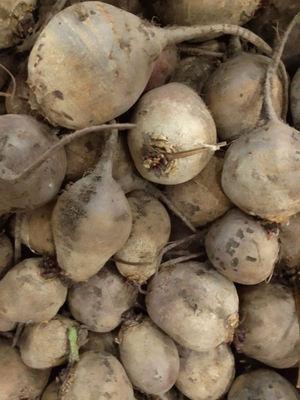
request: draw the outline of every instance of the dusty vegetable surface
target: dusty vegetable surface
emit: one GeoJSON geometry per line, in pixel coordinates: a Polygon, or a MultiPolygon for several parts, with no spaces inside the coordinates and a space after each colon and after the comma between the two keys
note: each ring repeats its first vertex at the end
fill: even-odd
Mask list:
{"type": "Polygon", "coordinates": [[[299,130],[300,0],[52,0],[0,0],[0,400],[300,400],[300,134],[299,130]]]}

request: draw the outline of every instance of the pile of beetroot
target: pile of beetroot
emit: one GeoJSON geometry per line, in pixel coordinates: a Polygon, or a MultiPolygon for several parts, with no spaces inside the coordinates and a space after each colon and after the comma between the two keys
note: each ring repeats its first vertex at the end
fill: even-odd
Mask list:
{"type": "Polygon", "coordinates": [[[0,400],[218,400],[299,400],[300,320],[300,38],[300,6],[298,0],[205,0],[112,0],[103,2],[71,0],[2,0],[0,10],[0,400]]]}

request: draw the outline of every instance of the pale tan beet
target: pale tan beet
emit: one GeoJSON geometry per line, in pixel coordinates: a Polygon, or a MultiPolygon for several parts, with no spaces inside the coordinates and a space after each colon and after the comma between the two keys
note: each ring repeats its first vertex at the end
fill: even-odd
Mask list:
{"type": "Polygon", "coordinates": [[[48,385],[42,396],[41,400],[57,400],[58,398],[60,387],[61,386],[60,383],[56,382],[56,380],[54,380],[48,385]]]}
{"type": "Polygon", "coordinates": [[[76,364],[73,379],[62,400],[104,399],[121,400],[133,400],[134,396],[132,386],[121,363],[113,356],[107,353],[98,351],[90,351],[83,353],[80,357],[80,361],[76,364]]]}
{"type": "Polygon", "coordinates": [[[178,185],[168,185],[165,189],[168,197],[177,208],[193,223],[195,227],[202,226],[213,221],[222,215],[232,207],[233,205],[224,193],[221,184],[221,177],[224,160],[222,156],[215,153],[204,169],[196,176],[191,180],[178,185]]]}
{"type": "Polygon", "coordinates": [[[80,353],[83,353],[87,351],[92,350],[110,353],[115,357],[119,359],[119,351],[117,343],[115,341],[116,336],[117,338],[117,333],[109,332],[101,333],[90,331],[88,333],[88,339],[87,343],[82,346],[79,350],[80,353]]]}
{"type": "Polygon", "coordinates": [[[201,172],[215,152],[210,148],[204,148],[199,152],[186,158],[175,159],[170,161],[164,156],[164,152],[170,153],[186,151],[201,148],[205,145],[215,145],[217,140],[215,124],[206,106],[199,96],[188,86],[174,82],[155,89],[143,95],[136,105],[131,122],[137,124],[135,128],[129,130],[128,137],[128,143],[131,155],[138,171],[144,178],[152,182],[169,185],[182,183],[191,179],[201,172]]]}
{"type": "Polygon", "coordinates": [[[48,381],[50,370],[37,370],[30,368],[23,363],[17,348],[12,348],[9,342],[0,338],[0,400],[5,400],[34,399],[40,395],[41,395],[48,381]]]}
{"type": "MultiPolygon", "coordinates": [[[[263,83],[265,78],[267,66],[270,64],[270,59],[261,55],[243,53],[222,64],[217,68],[207,81],[203,89],[204,93],[204,100],[212,114],[217,128],[218,135],[222,140],[231,141],[246,133],[253,131],[256,127],[262,125],[261,110],[263,102],[263,83]]],[[[282,112],[283,96],[283,89],[281,81],[277,73],[273,80],[272,91],[272,100],[276,114],[280,117],[282,112]]]]}
{"type": "Polygon", "coordinates": [[[266,114],[267,123],[263,126],[238,138],[230,147],[226,153],[222,176],[222,186],[225,193],[236,206],[251,215],[255,215],[268,220],[279,223],[285,223],[293,215],[300,211],[300,187],[294,184],[300,177],[300,133],[280,120],[276,114],[271,97],[271,88],[280,60],[284,46],[289,34],[299,19],[298,13],[290,24],[268,67],[264,87],[264,100],[262,112],[266,114]]]}
{"type": "Polygon", "coordinates": [[[289,267],[295,267],[299,265],[300,261],[300,213],[290,217],[288,224],[282,225],[280,231],[279,237],[281,245],[280,246],[280,257],[285,263],[289,267]]]}
{"type": "Polygon", "coordinates": [[[154,0],[153,5],[155,13],[164,24],[179,25],[207,25],[217,23],[228,23],[238,25],[243,25],[250,19],[252,14],[254,14],[259,5],[259,0],[201,0],[194,1],[196,0],[154,0]]]}
{"type": "Polygon", "coordinates": [[[300,397],[295,388],[291,384],[291,383],[274,371],[262,368],[260,369],[244,373],[235,380],[228,394],[228,400],[247,400],[251,399],[272,400],[299,400],[300,397]]]}
{"type": "Polygon", "coordinates": [[[12,244],[8,237],[4,234],[0,234],[0,277],[1,279],[13,264],[13,259],[14,253],[12,244]]]}
{"type": "Polygon", "coordinates": [[[174,341],[162,331],[152,322],[150,318],[146,317],[142,322],[132,326],[123,325],[119,333],[120,347],[120,355],[121,361],[130,380],[135,387],[148,394],[158,395],[167,392],[174,385],[179,373],[179,355],[174,341]]]}
{"type": "Polygon", "coordinates": [[[80,325],[75,321],[60,315],[56,315],[52,320],[40,323],[30,324],[26,326],[19,340],[18,345],[20,349],[21,358],[26,365],[32,368],[39,369],[45,369],[60,365],[64,363],[68,360],[69,345],[68,340],[68,328],[74,326],[80,325]]]}
{"type": "Polygon", "coordinates": [[[237,350],[270,366],[277,368],[288,368],[293,367],[300,361],[300,347],[299,326],[295,307],[295,303],[292,290],[288,287],[277,283],[271,284],[262,284],[243,287],[239,293],[240,305],[240,318],[241,322],[236,331],[234,342],[237,350]]]}
{"type": "Polygon", "coordinates": [[[154,89],[163,85],[170,82],[174,73],[175,68],[177,63],[177,48],[174,44],[164,49],[161,53],[159,57],[154,66],[152,73],[146,86],[144,92],[154,89]]]}
{"type": "Polygon", "coordinates": [[[90,278],[87,282],[83,282],[80,287],[74,287],[69,290],[68,297],[68,304],[73,317],[78,321],[83,323],[90,330],[96,332],[109,332],[116,328],[122,321],[122,314],[135,304],[137,293],[134,287],[126,283],[126,281],[118,272],[113,262],[108,262],[97,274],[90,278]]]}
{"type": "Polygon", "coordinates": [[[197,37],[203,37],[212,32],[240,35],[257,45],[260,49],[268,54],[272,53],[271,48],[250,32],[236,26],[221,24],[213,26],[180,27],[176,29],[161,29],[136,16],[113,6],[96,1],[88,1],[68,7],[54,16],[46,26],[36,42],[30,54],[28,64],[28,82],[32,91],[31,104],[51,122],[71,129],[75,129],[100,124],[115,118],[130,109],[137,100],[146,86],[161,51],[169,45],[197,37]],[[68,64],[68,68],[60,67],[68,64]],[[65,40],[59,40],[63,36],[65,40]]]}
{"type": "Polygon", "coordinates": [[[203,95],[202,89],[205,83],[209,77],[214,71],[217,67],[218,62],[215,57],[210,57],[203,55],[201,56],[192,56],[182,57],[177,63],[172,82],[177,82],[182,83],[187,85],[196,91],[199,95],[203,95]]]}
{"type": "Polygon", "coordinates": [[[17,324],[16,322],[11,321],[4,319],[6,318],[0,317],[0,332],[5,332],[9,331],[14,330],[17,324]]]}
{"type": "MultiPolygon", "coordinates": [[[[39,254],[51,256],[55,256],[55,247],[53,235],[52,230],[52,225],[51,221],[52,217],[52,213],[57,200],[56,198],[48,203],[40,207],[22,214],[20,217],[20,234],[21,242],[28,247],[34,252],[39,254]]],[[[14,235],[14,231],[15,219],[12,222],[12,235],[14,235]]]]}
{"type": "Polygon", "coordinates": [[[180,368],[178,377],[176,383],[177,388],[186,396],[192,400],[218,400],[222,395],[226,394],[234,379],[235,373],[235,364],[234,357],[229,346],[225,344],[205,352],[197,352],[182,347],[178,344],[178,350],[180,358],[180,368]]]}
{"type": "MultiPolygon", "coordinates": [[[[21,40],[22,36],[22,22],[24,22],[26,28],[26,21],[28,24],[28,20],[32,21],[31,27],[34,21],[32,15],[32,13],[36,7],[37,0],[2,0],[0,7],[1,22],[0,31],[0,49],[9,47],[13,46],[21,40]]],[[[24,29],[23,34],[28,35],[28,30],[24,29]]]]}
{"type": "Polygon", "coordinates": [[[141,284],[145,282],[155,273],[159,248],[160,250],[168,241],[170,234],[171,224],[169,216],[165,208],[160,201],[142,191],[133,191],[127,197],[132,213],[133,223],[131,233],[129,238],[125,244],[114,256],[117,268],[121,274],[128,279],[135,281],[141,284]],[[117,260],[125,260],[128,264],[123,263],[117,260]]]}
{"type": "Polygon", "coordinates": [[[209,229],[205,241],[205,245],[208,257],[211,262],[218,271],[228,279],[234,282],[246,285],[252,285],[257,284],[265,280],[272,274],[275,264],[279,257],[279,248],[278,237],[275,233],[270,235],[264,227],[257,221],[237,208],[230,210],[223,216],[212,224],[209,229]]]}
{"type": "Polygon", "coordinates": [[[64,149],[59,150],[33,172],[24,179],[22,174],[26,168],[30,166],[50,147],[59,141],[46,125],[40,123],[30,116],[9,114],[0,116],[0,139],[1,143],[0,152],[0,168],[1,172],[0,181],[0,194],[1,200],[0,211],[0,215],[5,213],[23,211],[36,208],[50,201],[56,195],[59,190],[65,174],[66,168],[66,158],[64,149]]]}
{"type": "Polygon", "coordinates": [[[299,130],[300,128],[300,68],[299,68],[293,78],[292,83],[291,81],[290,96],[290,104],[292,116],[295,128],[299,130]]]}
{"type": "Polygon", "coordinates": [[[112,177],[112,171],[113,157],[117,140],[117,131],[113,130],[109,135],[99,162],[93,173],[68,186],[58,200],[52,214],[52,225],[58,264],[63,270],[67,278],[77,282],[85,281],[97,273],[109,259],[116,252],[124,245],[130,235],[132,223],[131,209],[122,189],[112,177]]]}
{"type": "Polygon", "coordinates": [[[67,288],[62,284],[58,278],[45,279],[42,275],[40,267],[42,263],[42,258],[30,258],[22,261],[11,269],[0,282],[0,316],[12,322],[20,322],[25,323],[34,322],[38,323],[44,321],[49,320],[55,316],[60,308],[66,300],[67,292],[67,288]]]}
{"type": "Polygon", "coordinates": [[[233,283],[229,281],[220,274],[209,264],[189,261],[172,267],[166,268],[159,271],[157,279],[151,278],[148,287],[149,293],[146,297],[147,310],[152,320],[174,340],[185,347],[197,351],[204,351],[209,350],[223,343],[227,343],[232,341],[234,330],[238,322],[238,296],[233,283]]]}

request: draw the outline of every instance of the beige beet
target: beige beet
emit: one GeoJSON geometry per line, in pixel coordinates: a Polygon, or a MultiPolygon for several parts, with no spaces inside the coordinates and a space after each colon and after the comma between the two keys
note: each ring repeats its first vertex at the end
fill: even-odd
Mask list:
{"type": "Polygon", "coordinates": [[[166,210],[160,201],[142,191],[133,191],[127,197],[132,212],[133,222],[131,233],[129,238],[125,244],[115,255],[116,265],[120,273],[125,277],[130,280],[136,281],[141,284],[147,281],[155,272],[158,254],[158,249],[162,248],[168,241],[170,234],[171,225],[169,216],[166,210]],[[142,265],[130,265],[130,263],[142,263],[142,265]],[[124,260],[127,264],[117,261],[124,260]]]}
{"type": "Polygon", "coordinates": [[[252,371],[246,372],[239,376],[234,382],[228,394],[228,400],[247,400],[251,399],[272,400],[299,400],[300,398],[299,394],[289,381],[281,376],[277,372],[262,368],[252,371]]]}
{"type": "Polygon", "coordinates": [[[12,348],[10,343],[6,340],[0,339],[0,400],[5,400],[34,399],[41,395],[48,381],[50,373],[50,370],[37,370],[30,368],[23,363],[17,348],[12,348]]]}
{"type": "Polygon", "coordinates": [[[67,187],[56,203],[52,216],[52,225],[58,264],[63,269],[66,277],[76,282],[86,281],[97,273],[104,265],[126,242],[130,235],[132,224],[132,218],[130,206],[121,187],[112,177],[113,158],[118,135],[117,129],[107,135],[105,145],[99,162],[93,172],[67,187]]]}
{"type": "MultiPolygon", "coordinates": [[[[261,111],[263,100],[262,82],[265,78],[267,67],[270,63],[270,59],[261,55],[243,53],[235,57],[220,65],[207,81],[203,90],[205,95],[204,100],[211,112],[217,128],[218,135],[222,140],[231,141],[246,133],[253,131],[258,126],[262,123],[261,116],[261,111]]],[[[278,75],[276,74],[273,81],[272,90],[272,99],[275,111],[279,117],[282,115],[283,91],[282,83],[278,75]]]]}
{"type": "Polygon", "coordinates": [[[253,286],[244,286],[239,293],[240,303],[240,318],[241,322],[235,333],[235,338],[234,342],[237,350],[274,368],[288,368],[293,367],[300,361],[300,346],[299,327],[293,293],[289,287],[276,283],[268,284],[261,284],[253,286]]]}
{"type": "Polygon", "coordinates": [[[207,25],[215,23],[228,23],[238,25],[244,25],[251,17],[252,13],[254,13],[259,4],[259,0],[178,0],[175,2],[172,0],[154,0],[153,4],[155,13],[164,24],[187,25],[207,25]]]}
{"type": "Polygon", "coordinates": [[[79,349],[80,353],[83,353],[90,350],[94,350],[104,352],[110,353],[115,357],[119,359],[119,351],[118,346],[115,340],[117,336],[117,333],[109,332],[101,333],[90,331],[88,333],[88,341],[79,349]]]}
{"type": "Polygon", "coordinates": [[[26,326],[19,340],[18,344],[23,362],[29,367],[37,369],[45,369],[60,365],[64,363],[68,360],[69,345],[68,340],[68,328],[74,326],[80,325],[75,321],[60,315],[58,315],[51,320],[40,323],[30,324],[26,326]]]}
{"type": "Polygon", "coordinates": [[[144,90],[161,51],[169,45],[197,37],[205,39],[208,33],[224,33],[240,35],[255,44],[267,54],[271,53],[269,46],[252,33],[234,25],[197,26],[162,29],[128,12],[98,1],[87,1],[67,7],[52,18],[36,41],[28,59],[28,82],[32,91],[31,104],[52,123],[72,129],[78,129],[107,122],[123,114],[134,105],[144,90]],[[68,64],[69,68],[60,68],[68,64]],[[88,46],[85,39],[88,38],[88,46]]]}
{"type": "Polygon", "coordinates": [[[289,267],[297,267],[300,263],[300,214],[298,213],[290,218],[287,224],[282,225],[280,231],[279,237],[281,245],[280,246],[280,257],[285,263],[289,267]]]}
{"type": "Polygon", "coordinates": [[[126,281],[118,272],[113,262],[108,262],[97,274],[90,278],[87,282],[83,282],[81,286],[70,288],[68,295],[68,302],[71,313],[76,320],[83,323],[90,330],[96,332],[109,332],[116,328],[121,322],[122,313],[126,311],[135,304],[137,293],[135,288],[131,285],[126,283],[126,281]]]}
{"type": "Polygon", "coordinates": [[[260,222],[236,208],[230,210],[223,216],[212,224],[209,229],[205,241],[206,251],[209,259],[216,269],[229,280],[245,285],[251,285],[260,283],[269,277],[272,273],[276,262],[279,256],[279,249],[278,236],[272,232],[270,235],[260,222]]]}
{"type": "Polygon", "coordinates": [[[192,222],[195,227],[201,226],[213,221],[222,215],[232,207],[233,205],[224,193],[221,184],[221,175],[224,161],[222,156],[215,153],[204,169],[195,177],[191,180],[178,185],[169,185],[165,188],[168,197],[177,208],[192,222]]]}
{"type": "Polygon", "coordinates": [[[44,321],[49,320],[55,316],[60,308],[66,300],[67,292],[67,288],[62,284],[58,278],[45,279],[42,275],[39,267],[42,263],[42,258],[30,258],[22,261],[11,269],[0,282],[0,316],[10,321],[26,323],[33,322],[38,323],[44,321]]]}
{"type": "Polygon", "coordinates": [[[41,400],[57,400],[58,398],[60,387],[62,385],[54,380],[48,385],[42,396],[41,400]]]}
{"type": "Polygon", "coordinates": [[[53,235],[52,230],[52,225],[51,221],[52,217],[52,213],[57,200],[56,198],[48,203],[34,210],[21,214],[20,218],[21,226],[20,228],[21,242],[32,250],[33,252],[54,257],[55,255],[55,247],[53,235]]]}
{"type": "Polygon", "coordinates": [[[163,269],[158,273],[157,280],[151,277],[146,298],[147,310],[152,320],[174,340],[185,347],[197,351],[205,351],[214,348],[220,344],[232,341],[234,330],[238,322],[238,296],[234,285],[215,270],[210,264],[190,261],[175,266],[163,269]]]}
{"type": "Polygon", "coordinates": [[[177,388],[186,396],[192,400],[218,400],[222,395],[226,394],[234,379],[235,373],[235,364],[234,357],[229,346],[225,344],[205,352],[197,352],[182,347],[178,344],[178,348],[180,359],[180,369],[176,384],[177,388]]]}
{"type": "Polygon", "coordinates": [[[178,184],[188,181],[201,172],[214,154],[214,150],[206,148],[194,155],[169,161],[156,155],[165,152],[169,153],[186,151],[201,148],[203,144],[210,145],[215,145],[217,140],[215,125],[209,111],[200,97],[189,87],[180,83],[173,82],[155,89],[143,95],[136,105],[131,122],[137,124],[135,128],[130,129],[128,135],[128,143],[131,155],[140,174],[149,181],[167,185],[178,184]]]}
{"type": "Polygon", "coordinates": [[[110,398],[116,400],[133,400],[134,396],[132,386],[120,362],[113,356],[107,353],[98,351],[88,351],[80,356],[80,360],[76,365],[72,381],[66,393],[63,397],[63,400],[103,399],[110,398]]]}
{"type": "Polygon", "coordinates": [[[13,264],[13,259],[14,253],[12,244],[8,237],[4,234],[0,234],[0,277],[1,279],[13,264]]]}
{"type": "Polygon", "coordinates": [[[167,392],[174,385],[179,373],[179,355],[174,341],[162,331],[147,317],[140,323],[136,325],[130,326],[123,325],[119,334],[120,346],[120,355],[121,361],[130,380],[135,387],[148,394],[158,395],[167,392]]]}

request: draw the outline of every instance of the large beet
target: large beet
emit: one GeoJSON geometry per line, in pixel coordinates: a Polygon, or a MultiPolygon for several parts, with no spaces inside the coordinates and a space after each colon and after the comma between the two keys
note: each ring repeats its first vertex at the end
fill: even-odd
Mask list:
{"type": "Polygon", "coordinates": [[[162,331],[152,322],[150,318],[145,318],[141,323],[131,326],[124,325],[119,333],[120,343],[120,355],[121,361],[133,385],[140,390],[148,394],[161,394],[167,392],[174,384],[177,378],[179,370],[179,356],[174,341],[162,331]]]}
{"type": "Polygon", "coordinates": [[[152,320],[171,337],[184,347],[197,351],[204,351],[212,349],[222,343],[231,342],[238,319],[238,296],[234,285],[215,270],[211,265],[197,262],[187,262],[159,271],[157,279],[151,278],[148,289],[149,293],[146,297],[147,310],[152,320]]]}
{"type": "Polygon", "coordinates": [[[72,314],[75,319],[85,324],[89,330],[96,332],[109,332],[116,328],[122,321],[122,314],[135,304],[137,293],[134,287],[126,283],[126,280],[118,272],[113,262],[108,262],[97,274],[90,278],[87,282],[83,282],[80,287],[74,287],[69,290],[68,299],[69,307],[72,314]]]}
{"type": "Polygon", "coordinates": [[[12,268],[4,277],[0,282],[0,316],[10,321],[26,323],[33,322],[40,322],[49,320],[55,316],[60,308],[66,300],[67,292],[67,288],[62,284],[58,278],[53,278],[47,279],[42,276],[42,272],[40,266],[44,266],[41,258],[30,258],[24,260],[12,268]]]}
{"type": "Polygon", "coordinates": [[[258,370],[247,372],[239,376],[234,382],[228,394],[228,400],[247,400],[251,399],[274,400],[299,400],[300,397],[295,388],[291,384],[291,383],[274,371],[266,369],[258,369],[258,370]]]}
{"type": "Polygon", "coordinates": [[[256,44],[264,51],[270,54],[270,48],[252,33],[236,26],[223,24],[212,26],[180,27],[176,29],[164,29],[156,27],[132,14],[107,4],[96,1],[89,1],[70,6],[54,16],[47,25],[37,40],[30,54],[28,64],[28,81],[32,91],[32,104],[53,123],[73,129],[100,124],[121,115],[135,103],[145,88],[157,59],[164,48],[171,44],[197,37],[204,37],[208,33],[214,32],[241,35],[256,44]]]}
{"type": "Polygon", "coordinates": [[[288,287],[277,283],[275,284],[261,284],[253,286],[244,286],[239,293],[240,303],[240,314],[241,322],[236,331],[234,343],[237,349],[247,355],[275,368],[285,368],[294,367],[300,361],[300,347],[299,326],[296,312],[295,303],[292,290],[288,287]]]}

